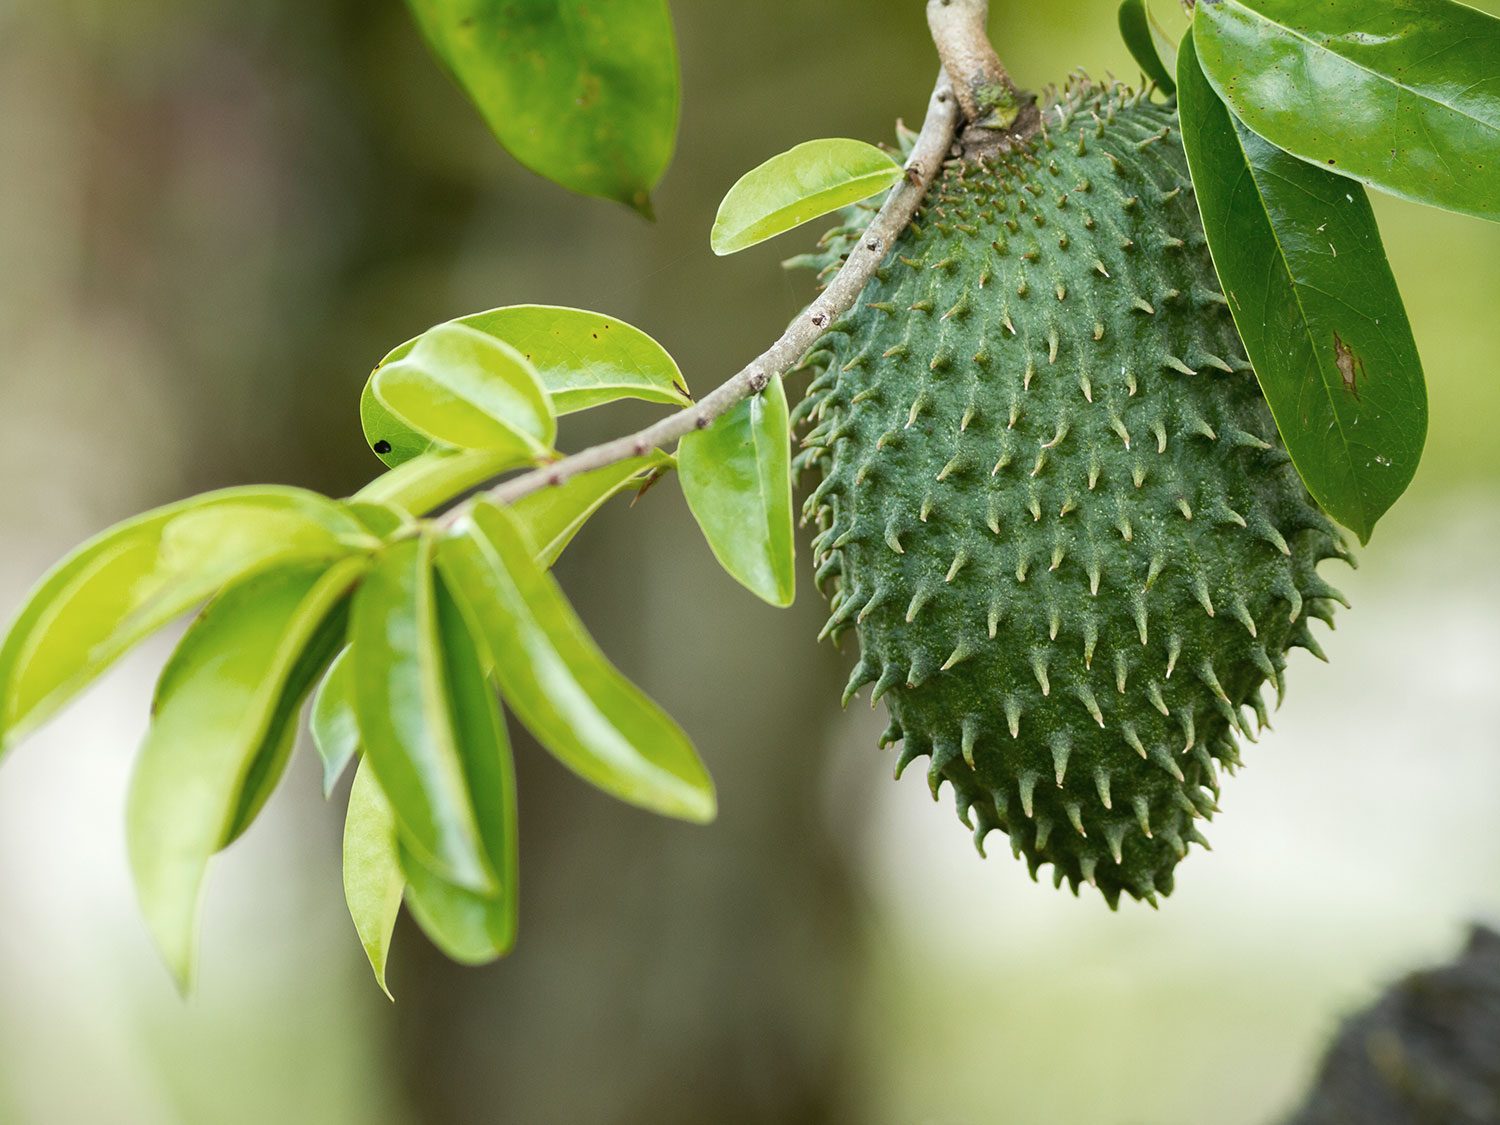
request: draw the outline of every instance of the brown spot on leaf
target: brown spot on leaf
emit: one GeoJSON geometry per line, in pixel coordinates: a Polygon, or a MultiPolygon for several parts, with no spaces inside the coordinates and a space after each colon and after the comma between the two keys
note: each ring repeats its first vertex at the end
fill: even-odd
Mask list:
{"type": "Polygon", "coordinates": [[[1337,366],[1340,372],[1344,388],[1358,400],[1360,396],[1358,384],[1359,379],[1366,376],[1365,364],[1352,350],[1336,330],[1334,336],[1334,343],[1337,366]]]}

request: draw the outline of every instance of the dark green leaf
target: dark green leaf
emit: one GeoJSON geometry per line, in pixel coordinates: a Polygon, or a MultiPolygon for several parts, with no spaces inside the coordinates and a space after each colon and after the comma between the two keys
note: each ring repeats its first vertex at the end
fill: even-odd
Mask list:
{"type": "Polygon", "coordinates": [[[390,945],[405,886],[405,877],[402,871],[395,814],[367,762],[360,763],[349,798],[343,841],[343,883],[347,907],[380,988],[390,997],[386,973],[390,945]]]}
{"type": "Polygon", "coordinates": [[[1286,445],[1309,490],[1328,511],[1366,541],[1376,521],[1404,490],[1415,470],[1425,438],[1427,410],[1422,371],[1407,319],[1366,197],[1360,185],[1294,159],[1260,138],[1232,116],[1203,76],[1189,38],[1179,59],[1179,102],[1184,140],[1211,252],[1240,333],[1286,445]]]}
{"type": "Polygon", "coordinates": [[[805,142],[753,168],[736,182],[721,202],[711,234],[711,247],[717,255],[732,254],[890,188],[902,175],[902,167],[881,149],[862,141],[838,138],[805,142]]]}
{"type": "Polygon", "coordinates": [[[1287,152],[1402,197],[1500,222],[1500,19],[1448,0],[1200,0],[1192,32],[1202,67],[1216,91],[1247,126],[1287,152]]]}
{"type": "Polygon", "coordinates": [[[435,326],[418,339],[405,357],[378,367],[368,382],[375,399],[396,421],[444,446],[465,449],[482,449],[518,457],[539,458],[549,453],[557,431],[550,401],[529,361],[511,346],[486,333],[452,322],[435,326]]]}
{"type": "MultiPolygon", "coordinates": [[[[692,400],[677,364],[656,340],[626,322],[595,312],[558,306],[522,305],[498,308],[458,318],[455,322],[486,333],[517,349],[534,368],[558,416],[624,398],[676,405],[689,405],[692,400]]],[[[382,365],[404,358],[418,341],[414,340],[398,346],[382,360],[382,365]]]]}
{"type": "Polygon", "coordinates": [[[440,581],[438,585],[438,613],[455,739],[462,748],[466,775],[489,862],[499,879],[499,891],[486,896],[455,886],[435,873],[403,847],[401,864],[408,883],[407,904],[422,929],[446,955],[464,964],[482,964],[504,955],[514,943],[517,923],[518,887],[518,843],[515,792],[510,748],[503,718],[470,627],[440,581]]]}
{"type": "Polygon", "coordinates": [[[438,558],[447,583],[467,609],[485,643],[504,697],[514,713],[552,754],[585,779],[617,797],[656,812],[704,823],[715,815],[713,786],[693,747],[679,727],[608,662],[592,641],[554,580],[533,560],[530,543],[506,510],[481,503],[441,546],[438,558]]]}
{"type": "Polygon", "coordinates": [[[706,429],[683,437],[678,453],[679,476],[688,503],[713,552],[728,573],[773,606],[790,606],[795,596],[795,570],[790,468],[790,434],[787,405],[780,377],[773,378],[764,391],[741,402],[706,429]]]}
{"type": "Polygon", "coordinates": [[[453,728],[438,623],[431,540],[424,538],[397,542],[382,553],[354,599],[350,629],[353,694],[358,727],[367,759],[396,811],[404,840],[429,866],[454,883],[483,893],[496,888],[496,874],[489,865],[466,781],[463,753],[453,728]]]}
{"type": "Polygon", "coordinates": [[[608,5],[574,0],[408,0],[418,23],[437,54],[449,67],[504,146],[525,166],[572,190],[621,201],[650,216],[650,194],[671,160],[681,99],[675,41],[667,0],[612,0],[608,5]]]}
{"type": "Polygon", "coordinates": [[[1169,95],[1175,93],[1176,85],[1171,70],[1175,64],[1176,51],[1170,40],[1164,36],[1150,15],[1146,0],[1123,0],[1118,15],[1121,34],[1132,55],[1147,76],[1169,95]]]}
{"type": "Polygon", "coordinates": [[[0,736],[6,746],[52,713],[135,644],[225,586],[279,564],[330,562],[356,551],[373,550],[378,540],[341,505],[313,493],[291,488],[254,487],[211,493],[149,512],[111,528],[74,551],[41,580],[14,621],[0,649],[0,736]]]}
{"type": "Polygon", "coordinates": [[[273,728],[300,659],[322,623],[345,596],[364,564],[362,560],[348,560],[331,568],[303,567],[273,570],[234,587],[216,599],[186,635],[163,672],[153,708],[153,720],[131,782],[127,812],[127,843],[137,891],[150,931],[180,986],[188,989],[192,975],[202,883],[209,858],[231,840],[256,760],[276,735],[273,728]]]}
{"type": "Polygon", "coordinates": [[[358,753],[360,744],[359,731],[352,698],[352,665],[347,647],[336,656],[315,694],[309,722],[310,732],[323,765],[323,785],[325,797],[329,796],[340,778],[358,753]]]}
{"type": "Polygon", "coordinates": [[[511,513],[535,549],[535,556],[541,567],[550,568],[582,526],[609,498],[626,489],[642,485],[653,471],[658,471],[672,463],[672,459],[658,450],[645,456],[633,458],[578,475],[557,486],[545,488],[522,497],[511,506],[511,513]]]}

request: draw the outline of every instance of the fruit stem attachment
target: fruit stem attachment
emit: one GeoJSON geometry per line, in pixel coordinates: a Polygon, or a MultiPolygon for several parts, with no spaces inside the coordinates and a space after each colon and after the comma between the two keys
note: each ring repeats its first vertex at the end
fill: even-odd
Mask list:
{"type": "MultiPolygon", "coordinates": [[[[897,183],[833,280],[768,349],[697,403],[634,433],[583,450],[553,463],[504,480],[479,493],[476,498],[508,505],[528,494],[559,485],[579,474],[668,447],[690,432],[706,427],[741,401],[763,390],[773,377],[783,375],[804,356],[832,323],[848,311],[912,218],[952,147],[960,117],[960,107],[946,72],[941,74],[932,94],[925,119],[905,167],[905,176],[897,183]]],[[[453,526],[465,516],[470,504],[458,505],[439,519],[442,526],[453,526]]]]}
{"type": "Polygon", "coordinates": [[[1024,134],[1034,130],[1038,117],[1035,98],[1016,87],[987,36],[988,0],[927,0],[927,17],[930,31],[946,72],[951,78],[967,124],[974,130],[996,130],[1024,134]]]}

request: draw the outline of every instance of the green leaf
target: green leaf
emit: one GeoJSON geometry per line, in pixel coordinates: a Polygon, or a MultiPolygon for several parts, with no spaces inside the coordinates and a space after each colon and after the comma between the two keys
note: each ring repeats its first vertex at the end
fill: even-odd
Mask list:
{"type": "Polygon", "coordinates": [[[464,964],[482,964],[504,955],[514,945],[517,923],[518,891],[518,840],[514,781],[510,747],[501,711],[469,624],[441,581],[438,585],[438,617],[456,740],[463,748],[467,778],[489,863],[499,878],[499,892],[484,895],[452,885],[403,848],[402,867],[408,883],[407,902],[412,914],[429,938],[449,957],[464,964]]]}
{"type": "Polygon", "coordinates": [[[509,455],[482,450],[461,450],[433,447],[378,476],[358,492],[353,503],[374,503],[394,506],[413,516],[425,514],[481,484],[509,470],[532,463],[529,457],[509,455]]]}
{"type": "Polygon", "coordinates": [[[679,476],[686,499],[715,556],[728,573],[773,606],[790,606],[795,594],[794,538],[791,494],[789,417],[780,377],[773,378],[762,393],[742,401],[706,429],[683,437],[678,453],[679,476]]]}
{"type": "Polygon", "coordinates": [[[348,560],[331,568],[301,566],[274,570],[235,586],[215,600],[185,636],[162,674],[153,709],[153,720],[131,781],[127,810],[127,843],[136,889],[148,927],[180,987],[187,991],[192,979],[201,889],[209,858],[229,842],[252,769],[273,733],[278,709],[307,645],[358,576],[362,561],[348,560]]]}
{"type": "MultiPolygon", "coordinates": [[[[563,415],[628,397],[671,405],[689,405],[693,401],[676,362],[655,339],[624,321],[598,313],[574,308],[540,305],[520,305],[498,308],[457,318],[454,322],[493,336],[519,351],[535,369],[556,414],[563,415]]],[[[399,345],[381,361],[382,365],[400,360],[410,353],[417,339],[399,345]]]]}
{"type": "Polygon", "coordinates": [[[1179,105],[1185,146],[1209,245],[1233,315],[1289,453],[1313,496],[1336,518],[1367,540],[1376,521],[1405,489],[1417,466],[1425,437],[1427,408],[1421,364],[1368,200],[1358,184],[1294,159],[1263,140],[1233,117],[1203,76],[1190,38],[1179,57],[1179,105]]]}
{"type": "Polygon", "coordinates": [[[409,0],[410,7],[433,49],[448,66],[502,144],[525,166],[572,190],[623,202],[650,218],[650,194],[671,160],[681,104],[675,40],[667,0],[612,0],[607,4],[572,0],[409,0]]]}
{"type": "Polygon", "coordinates": [[[711,234],[711,249],[720,256],[737,252],[792,229],[804,223],[884,191],[902,177],[902,167],[881,149],[862,141],[847,139],[825,139],[806,142],[774,157],[746,173],[730,190],[720,205],[711,234]]]}
{"type": "MultiPolygon", "coordinates": [[[[347,631],[349,602],[346,597],[329,612],[292,669],[267,729],[267,737],[254,758],[243,785],[241,799],[227,841],[231,843],[247,830],[281,780],[296,743],[302,707],[311,691],[343,647],[347,631]]],[[[367,569],[366,559],[358,559],[339,564],[351,571],[350,587],[367,569]]]]}
{"type": "Polygon", "coordinates": [[[352,697],[352,666],[349,649],[345,647],[333,660],[314,696],[309,722],[310,732],[323,765],[323,786],[325,798],[330,796],[339,779],[359,752],[360,738],[352,697]]]}
{"type": "Polygon", "coordinates": [[[496,888],[495,875],[487,860],[466,779],[462,747],[453,726],[439,631],[432,540],[424,537],[391,544],[380,556],[354,598],[350,628],[353,699],[365,755],[397,813],[404,841],[435,871],[460,886],[485,893],[496,888]]]}
{"type": "Polygon", "coordinates": [[[1395,195],[1500,222],[1500,19],[1447,0],[1200,0],[1192,34],[1209,82],[1243,123],[1281,149],[1395,195]]]}
{"type": "Polygon", "coordinates": [[[392,999],[386,980],[389,950],[405,887],[405,877],[401,867],[397,825],[394,811],[366,761],[357,769],[348,804],[343,840],[343,886],[348,909],[379,986],[392,999]]]}
{"type": "Polygon", "coordinates": [[[375,399],[399,422],[440,444],[463,449],[482,449],[505,455],[538,458],[548,454],[556,435],[556,424],[549,399],[530,363],[514,348],[483,332],[451,322],[435,326],[419,338],[405,357],[377,368],[368,382],[375,399]]]}
{"type": "Polygon", "coordinates": [[[626,489],[640,486],[650,479],[650,474],[662,470],[673,460],[659,450],[645,456],[633,458],[580,474],[555,487],[548,487],[520,498],[511,507],[510,512],[535,549],[534,555],[539,565],[549,569],[582,526],[609,498],[626,489]]]}
{"type": "Polygon", "coordinates": [[[362,390],[359,406],[361,425],[367,443],[379,459],[390,468],[396,469],[430,452],[451,452],[425,435],[413,429],[395,415],[376,397],[373,387],[374,371],[362,390]]]}
{"type": "Polygon", "coordinates": [[[378,545],[367,529],[340,505],[316,494],[289,487],[231,488],[160,508],[115,526],[81,546],[51,570],[32,591],[0,648],[0,738],[6,746],[46,718],[139,641],[224,587],[278,564],[332,562],[355,551],[367,551],[378,545]]]}
{"type": "Polygon", "coordinates": [[[1176,86],[1172,73],[1176,60],[1176,51],[1171,41],[1162,32],[1149,13],[1146,0],[1123,0],[1119,10],[1119,25],[1123,40],[1144,73],[1169,96],[1175,92],[1176,86]]]}
{"type": "Polygon", "coordinates": [[[439,561],[445,579],[477,626],[493,662],[495,677],[511,710],[552,754],[584,779],[623,800],[660,813],[703,823],[713,818],[716,804],[711,780],[683,731],[607,661],[584,629],[554,579],[536,564],[524,534],[506,510],[482,502],[440,546],[439,561]]]}

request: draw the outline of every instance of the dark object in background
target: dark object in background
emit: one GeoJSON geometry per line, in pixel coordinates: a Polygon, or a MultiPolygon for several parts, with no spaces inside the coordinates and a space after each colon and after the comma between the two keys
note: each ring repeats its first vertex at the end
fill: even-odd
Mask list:
{"type": "Polygon", "coordinates": [[[1476,924],[1462,954],[1450,964],[1413,973],[1395,984],[1370,1008],[1347,1019],[1328,1052],[1306,1103],[1287,1125],[1492,1125],[1500,1122],[1500,933],[1476,924]]]}

